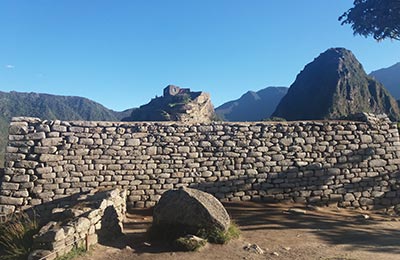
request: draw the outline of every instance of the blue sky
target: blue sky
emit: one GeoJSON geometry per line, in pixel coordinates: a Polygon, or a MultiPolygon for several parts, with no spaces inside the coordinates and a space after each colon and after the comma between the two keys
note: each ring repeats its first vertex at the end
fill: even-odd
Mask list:
{"type": "Polygon", "coordinates": [[[124,0],[23,0],[0,0],[0,91],[38,92],[63,95],[83,96],[94,100],[114,110],[121,110],[145,104],[156,95],[162,95],[162,89],[169,84],[209,92],[215,106],[239,97],[249,90],[258,90],[268,86],[289,86],[304,67],[322,52],[331,47],[344,47],[352,50],[363,65],[367,72],[392,65],[400,61],[400,41],[386,41],[378,43],[372,39],[353,35],[350,26],[341,26],[337,19],[341,14],[352,6],[353,0],[306,0],[302,1],[286,0],[124,0]]]}

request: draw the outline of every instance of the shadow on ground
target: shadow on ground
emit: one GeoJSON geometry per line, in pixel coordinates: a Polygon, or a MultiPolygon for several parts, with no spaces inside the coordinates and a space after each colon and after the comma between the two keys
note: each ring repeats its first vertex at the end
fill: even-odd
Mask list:
{"type": "MultiPolygon", "coordinates": [[[[284,208],[276,204],[254,203],[230,203],[225,205],[232,217],[243,231],[272,230],[297,229],[304,230],[308,230],[330,245],[346,245],[349,250],[385,251],[395,253],[400,253],[399,240],[400,234],[400,230],[394,227],[390,227],[388,220],[391,219],[387,216],[380,216],[375,213],[371,219],[365,219],[364,215],[369,213],[365,211],[352,211],[341,209],[321,208],[320,210],[306,210],[306,214],[299,214],[287,212],[284,208]],[[386,228],[382,228],[382,224],[386,224],[386,228]]],[[[288,203],[287,208],[292,207],[288,203]]]]}
{"type": "MultiPolygon", "coordinates": [[[[317,236],[329,245],[342,245],[346,246],[347,250],[362,250],[374,252],[381,252],[400,253],[399,239],[400,235],[400,223],[392,221],[384,221],[390,219],[386,216],[381,216],[377,214],[372,214],[370,219],[365,219],[362,214],[369,214],[368,212],[341,210],[334,208],[324,208],[310,210],[305,208],[307,214],[292,213],[287,210],[292,208],[294,204],[282,204],[255,202],[226,203],[225,206],[233,219],[244,233],[259,231],[267,232],[272,231],[290,229],[295,229],[311,233],[317,236]]],[[[124,236],[114,241],[112,246],[122,249],[128,246],[134,249],[136,253],[152,253],[171,252],[172,248],[162,244],[153,244],[148,241],[146,235],[146,231],[151,224],[152,218],[151,219],[152,212],[148,209],[134,209],[129,212],[124,228],[125,232],[124,236]]]]}

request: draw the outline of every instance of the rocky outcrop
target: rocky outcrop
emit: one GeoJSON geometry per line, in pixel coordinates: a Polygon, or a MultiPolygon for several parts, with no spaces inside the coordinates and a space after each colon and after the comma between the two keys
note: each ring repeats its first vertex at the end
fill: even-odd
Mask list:
{"type": "Polygon", "coordinates": [[[193,232],[192,234],[196,234],[199,229],[204,229],[211,230],[216,228],[220,230],[228,230],[230,223],[230,219],[227,212],[221,203],[215,197],[208,193],[199,190],[187,188],[181,188],[176,190],[170,190],[164,193],[154,208],[153,217],[153,225],[160,226],[180,226],[193,232]]]}
{"type": "Polygon", "coordinates": [[[204,92],[191,92],[190,89],[182,89],[176,86],[170,85],[164,89],[164,96],[152,99],[148,104],[144,105],[137,109],[133,110],[131,116],[123,119],[125,121],[175,121],[193,123],[211,122],[215,116],[213,105],[212,106],[210,95],[204,92]]]}
{"type": "Polygon", "coordinates": [[[239,99],[227,102],[215,109],[216,113],[221,119],[229,121],[261,121],[266,119],[270,117],[275,110],[280,101],[287,92],[288,88],[286,87],[267,87],[267,88],[260,90],[256,92],[252,91],[249,91],[240,97],[239,99]]]}
{"type": "Polygon", "coordinates": [[[323,119],[339,119],[355,113],[364,112],[368,112],[378,114],[385,113],[393,120],[398,120],[400,116],[399,108],[395,100],[385,88],[382,84],[373,79],[366,74],[362,66],[350,51],[342,48],[332,48],[323,53],[312,62],[305,66],[304,70],[298,75],[295,81],[291,86],[286,96],[282,99],[273,115],[275,117],[281,117],[288,120],[323,119]]]}

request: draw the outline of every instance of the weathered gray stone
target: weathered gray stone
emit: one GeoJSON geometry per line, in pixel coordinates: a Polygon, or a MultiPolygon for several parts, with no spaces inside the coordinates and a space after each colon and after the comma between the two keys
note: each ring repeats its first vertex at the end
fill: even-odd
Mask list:
{"type": "Polygon", "coordinates": [[[15,182],[29,182],[30,178],[30,176],[28,175],[15,175],[12,177],[12,181],[15,182]]]}
{"type": "Polygon", "coordinates": [[[15,163],[15,167],[29,169],[34,169],[38,164],[38,162],[29,160],[23,160],[15,163]]]}
{"type": "Polygon", "coordinates": [[[6,182],[2,182],[1,184],[1,188],[3,191],[8,190],[18,190],[20,185],[19,183],[6,182]]]}
{"type": "Polygon", "coordinates": [[[90,224],[90,220],[84,217],[80,217],[74,224],[75,224],[74,227],[77,233],[83,232],[89,230],[90,224]]]}
{"type": "Polygon", "coordinates": [[[40,161],[45,162],[61,161],[63,158],[63,156],[62,155],[46,154],[41,154],[39,158],[40,161]]]}
{"type": "Polygon", "coordinates": [[[375,160],[371,160],[369,163],[369,166],[372,167],[381,167],[387,165],[387,161],[382,159],[373,159],[375,160]]]}
{"type": "Polygon", "coordinates": [[[37,132],[35,133],[30,133],[26,135],[26,139],[29,140],[40,140],[46,138],[46,136],[45,132],[37,132]]]}
{"type": "Polygon", "coordinates": [[[26,123],[22,125],[15,125],[17,124],[11,125],[10,124],[9,130],[9,134],[12,135],[24,135],[28,133],[28,128],[26,123]]]}
{"type": "Polygon", "coordinates": [[[50,154],[57,152],[55,151],[57,151],[57,147],[53,146],[47,147],[49,146],[43,147],[39,146],[35,146],[34,149],[34,153],[43,154],[51,153],[50,154]]]}
{"type": "Polygon", "coordinates": [[[140,144],[140,140],[138,139],[129,139],[125,141],[125,144],[128,146],[139,146],[140,144]]]}
{"type": "Polygon", "coordinates": [[[359,201],[360,205],[364,206],[369,205],[373,205],[374,203],[374,201],[372,199],[363,197],[359,199],[359,201]]]}
{"type": "Polygon", "coordinates": [[[222,204],[214,197],[210,194],[197,190],[186,188],[182,188],[177,190],[170,190],[164,193],[155,207],[153,213],[153,225],[179,225],[197,229],[200,227],[211,228],[209,229],[216,228],[226,230],[230,224],[230,219],[228,214],[222,204]]]}
{"type": "Polygon", "coordinates": [[[344,200],[347,201],[355,201],[355,196],[353,194],[349,193],[344,195],[344,200]]]}
{"type": "Polygon", "coordinates": [[[361,142],[366,144],[371,143],[372,143],[372,137],[369,135],[362,135],[361,138],[361,142]]]}
{"type": "Polygon", "coordinates": [[[44,146],[53,146],[62,145],[63,143],[63,138],[59,138],[55,137],[53,138],[49,138],[43,139],[40,141],[43,147],[44,146]]]}
{"type": "Polygon", "coordinates": [[[89,138],[82,138],[79,140],[79,144],[86,145],[92,145],[94,144],[94,140],[89,138]]]}
{"type": "Polygon", "coordinates": [[[54,221],[49,221],[46,225],[42,227],[38,233],[34,237],[35,242],[45,242],[59,241],[65,238],[65,234],[63,229],[60,227],[58,223],[54,221]]]}
{"type": "Polygon", "coordinates": [[[23,204],[23,198],[15,198],[11,197],[3,196],[0,195],[0,205],[15,205],[19,206],[23,204]]]}

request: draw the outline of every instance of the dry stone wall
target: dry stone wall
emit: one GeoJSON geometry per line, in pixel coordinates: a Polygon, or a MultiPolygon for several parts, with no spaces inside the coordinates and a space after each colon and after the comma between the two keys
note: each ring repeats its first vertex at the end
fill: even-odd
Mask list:
{"type": "Polygon", "coordinates": [[[394,205],[400,202],[399,178],[400,144],[397,126],[384,116],[375,117],[364,114],[359,121],[332,121],[236,123],[189,124],[166,122],[84,122],[48,121],[35,118],[13,118],[9,130],[9,142],[6,153],[6,165],[0,192],[0,212],[6,214],[16,209],[51,203],[77,193],[89,191],[94,188],[115,187],[128,190],[128,206],[141,207],[152,207],[166,190],[186,186],[207,191],[223,201],[271,199],[324,204],[334,203],[344,207],[354,207],[369,208],[394,205]]]}
{"type": "Polygon", "coordinates": [[[52,220],[42,227],[39,231],[33,238],[33,251],[27,260],[53,260],[66,254],[74,248],[84,247],[88,248],[93,245],[122,233],[123,229],[123,223],[126,211],[126,191],[121,191],[117,189],[107,191],[101,191],[93,190],[88,194],[83,194],[78,197],[75,204],[71,207],[64,208],[57,207],[52,209],[52,220]]]}

